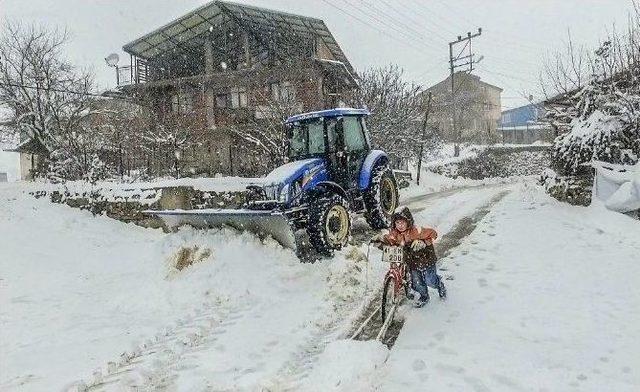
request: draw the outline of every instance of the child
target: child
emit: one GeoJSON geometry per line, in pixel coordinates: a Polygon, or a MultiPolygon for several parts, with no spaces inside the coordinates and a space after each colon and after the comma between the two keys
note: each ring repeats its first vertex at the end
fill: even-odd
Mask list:
{"type": "Polygon", "coordinates": [[[415,226],[413,217],[408,207],[404,206],[398,208],[392,216],[390,230],[388,234],[377,238],[377,242],[381,242],[385,244],[405,247],[405,261],[410,272],[412,284],[412,288],[421,295],[416,306],[421,307],[429,301],[428,286],[437,289],[441,299],[446,298],[446,289],[441,278],[437,273],[436,264],[437,258],[433,246],[433,242],[437,237],[436,231],[431,228],[422,228],[415,226]]]}

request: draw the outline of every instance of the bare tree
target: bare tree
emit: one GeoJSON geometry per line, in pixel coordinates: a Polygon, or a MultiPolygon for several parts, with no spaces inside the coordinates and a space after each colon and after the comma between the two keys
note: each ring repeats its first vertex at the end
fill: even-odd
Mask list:
{"type": "MultiPolygon", "coordinates": [[[[360,86],[350,98],[351,104],[355,106],[363,106],[372,111],[367,124],[374,145],[386,151],[392,159],[392,163],[397,167],[409,159],[416,158],[419,153],[422,140],[422,121],[426,107],[425,97],[421,94],[421,86],[405,81],[403,77],[403,70],[393,64],[385,67],[369,69],[360,74],[360,86]]],[[[432,132],[428,132],[424,135],[433,136],[432,132]]],[[[429,143],[424,147],[429,148],[429,143]]]]}
{"type": "MultiPolygon", "coordinates": [[[[34,25],[24,25],[19,23],[5,22],[0,37],[0,104],[8,113],[7,119],[11,126],[4,129],[20,136],[21,141],[33,140],[41,144],[50,153],[61,148],[68,151],[63,155],[76,158],[82,155],[82,151],[89,138],[82,130],[82,122],[91,113],[90,100],[92,81],[91,74],[77,69],[63,57],[61,50],[67,40],[66,31],[52,30],[34,25]]],[[[75,163],[83,165],[74,159],[75,163]]]]}
{"type": "Polygon", "coordinates": [[[251,116],[246,124],[233,125],[229,127],[235,139],[242,142],[236,145],[244,149],[246,153],[253,157],[254,164],[259,171],[266,172],[282,163],[285,155],[286,143],[286,137],[283,126],[283,120],[301,111],[301,105],[296,96],[295,82],[297,78],[295,72],[291,78],[292,82],[278,84],[278,93],[265,88],[257,88],[253,90],[253,99],[257,102],[261,103],[257,108],[255,116],[251,116]]]}

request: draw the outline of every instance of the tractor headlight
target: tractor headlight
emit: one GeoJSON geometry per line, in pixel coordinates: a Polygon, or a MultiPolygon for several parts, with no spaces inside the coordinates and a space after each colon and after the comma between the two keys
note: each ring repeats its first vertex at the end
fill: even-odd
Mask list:
{"type": "Polygon", "coordinates": [[[290,188],[289,184],[285,184],[281,189],[279,195],[278,200],[281,202],[285,203],[289,201],[290,197],[290,188]]]}

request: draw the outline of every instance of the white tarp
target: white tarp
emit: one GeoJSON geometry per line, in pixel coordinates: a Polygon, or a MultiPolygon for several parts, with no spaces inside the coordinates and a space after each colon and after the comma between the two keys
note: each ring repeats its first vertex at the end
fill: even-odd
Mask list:
{"type": "Polygon", "coordinates": [[[640,209],[640,163],[633,166],[616,165],[597,161],[591,163],[596,170],[596,174],[593,191],[593,197],[603,202],[608,209],[620,212],[627,212],[640,209]]]}

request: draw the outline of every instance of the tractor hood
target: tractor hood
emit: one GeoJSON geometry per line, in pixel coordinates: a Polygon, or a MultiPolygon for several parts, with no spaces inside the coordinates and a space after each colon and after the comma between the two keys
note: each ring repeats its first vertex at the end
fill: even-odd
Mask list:
{"type": "Polygon", "coordinates": [[[324,161],[319,158],[310,158],[297,161],[290,162],[275,169],[270,173],[267,176],[264,181],[264,186],[275,185],[289,184],[291,183],[306,173],[318,170],[324,167],[324,161]]]}

